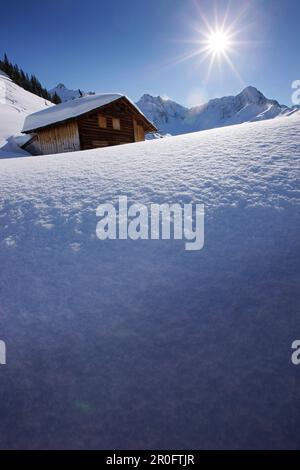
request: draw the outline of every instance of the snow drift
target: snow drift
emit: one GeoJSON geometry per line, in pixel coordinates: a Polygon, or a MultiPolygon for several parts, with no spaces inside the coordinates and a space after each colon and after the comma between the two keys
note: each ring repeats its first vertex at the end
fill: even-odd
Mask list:
{"type": "Polygon", "coordinates": [[[0,159],[2,155],[9,156],[9,155],[26,154],[16,144],[13,138],[15,136],[19,136],[23,127],[25,117],[30,114],[43,109],[53,106],[53,104],[42,98],[25,90],[21,87],[15,84],[4,72],[0,70],[0,159]]]}
{"type": "Polygon", "coordinates": [[[300,336],[299,255],[299,159],[300,153],[299,118],[291,117],[218,129],[167,139],[61,155],[0,160],[0,290],[0,334],[7,346],[7,366],[1,366],[0,384],[1,392],[0,448],[85,448],[124,449],[299,448],[300,408],[298,394],[299,369],[291,363],[291,342],[300,336]],[[156,240],[140,241],[101,241],[96,238],[96,208],[100,203],[116,201],[119,195],[127,195],[131,202],[151,203],[174,202],[200,202],[206,206],[205,244],[202,251],[190,253],[184,250],[181,241],[156,240]]]}

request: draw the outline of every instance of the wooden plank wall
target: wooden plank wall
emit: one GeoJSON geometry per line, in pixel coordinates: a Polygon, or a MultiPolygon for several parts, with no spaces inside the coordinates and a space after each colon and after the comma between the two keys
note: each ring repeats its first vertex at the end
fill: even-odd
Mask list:
{"type": "Polygon", "coordinates": [[[136,119],[134,119],[134,132],[135,142],[145,141],[145,132],[143,126],[138,123],[136,119]]]}
{"type": "Polygon", "coordinates": [[[78,124],[81,146],[82,149],[87,149],[135,142],[135,134],[134,129],[133,116],[129,109],[122,103],[113,103],[98,111],[78,118],[78,124]],[[106,117],[106,128],[100,128],[99,123],[99,115],[106,117]],[[120,129],[113,129],[113,118],[120,118],[120,129]]]}
{"type": "Polygon", "coordinates": [[[40,146],[42,154],[51,154],[68,152],[80,150],[80,143],[78,127],[76,120],[68,123],[48,128],[37,132],[40,146]]]}
{"type": "Polygon", "coordinates": [[[145,139],[145,131],[143,121],[136,113],[133,113],[129,106],[122,101],[109,104],[99,110],[93,111],[68,122],[55,125],[37,132],[42,154],[51,154],[68,152],[103,147],[141,141],[145,139]],[[113,126],[113,119],[119,120],[121,129],[117,129],[116,120],[113,126]],[[107,124],[103,129],[103,122],[107,124]]]}

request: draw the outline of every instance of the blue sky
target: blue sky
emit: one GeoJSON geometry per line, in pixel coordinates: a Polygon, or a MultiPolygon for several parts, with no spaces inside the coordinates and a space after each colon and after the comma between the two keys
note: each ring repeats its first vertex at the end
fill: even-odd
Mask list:
{"type": "Polygon", "coordinates": [[[299,23],[300,17],[300,0],[294,0],[122,0],[64,0],[38,1],[34,0],[20,1],[11,0],[1,4],[0,53],[7,52],[9,58],[30,73],[35,73],[45,86],[51,88],[61,81],[69,88],[80,88],[87,91],[106,92],[114,91],[125,93],[135,101],[144,93],[167,96],[184,105],[196,105],[211,98],[238,93],[246,85],[256,86],[269,97],[277,99],[282,103],[291,104],[291,82],[300,78],[298,51],[300,35],[299,23]],[[224,58],[215,63],[208,77],[209,60],[203,60],[203,54],[195,54],[202,47],[196,42],[202,39],[207,27],[203,18],[213,27],[217,15],[219,24],[223,19],[227,10],[227,26],[234,24],[235,42],[230,58],[236,70],[232,69],[224,58]]]}

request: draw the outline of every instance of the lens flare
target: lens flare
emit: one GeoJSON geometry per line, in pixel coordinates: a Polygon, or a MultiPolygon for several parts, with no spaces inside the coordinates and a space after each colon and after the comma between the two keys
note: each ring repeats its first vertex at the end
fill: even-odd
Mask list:
{"type": "Polygon", "coordinates": [[[208,36],[207,40],[204,41],[207,47],[207,50],[215,54],[223,54],[229,51],[231,43],[229,34],[220,30],[212,33],[208,36]]]}
{"type": "Polygon", "coordinates": [[[206,86],[213,70],[217,72],[218,76],[222,77],[224,68],[229,67],[238,80],[244,85],[244,81],[236,67],[235,63],[243,53],[242,49],[246,46],[252,46],[255,44],[260,44],[260,41],[249,40],[249,32],[252,26],[246,16],[249,9],[249,4],[240,7],[234,12],[230,11],[230,2],[228,2],[227,7],[222,13],[215,8],[214,17],[208,18],[200,7],[200,0],[194,0],[198,13],[193,21],[190,25],[191,33],[191,37],[179,40],[178,42],[192,45],[186,51],[177,57],[170,60],[166,65],[169,67],[179,64],[185,61],[193,61],[193,69],[201,69],[201,79],[203,86],[206,86]]]}

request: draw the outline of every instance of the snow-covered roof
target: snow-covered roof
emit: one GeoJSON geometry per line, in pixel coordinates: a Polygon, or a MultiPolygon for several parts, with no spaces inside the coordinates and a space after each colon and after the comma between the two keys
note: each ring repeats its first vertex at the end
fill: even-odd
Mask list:
{"type": "Polygon", "coordinates": [[[103,106],[116,100],[122,97],[123,95],[113,93],[115,94],[108,94],[94,95],[65,102],[52,107],[51,108],[34,113],[26,117],[22,132],[26,132],[43,127],[81,115],[94,109],[103,106]]]}
{"type": "Polygon", "coordinates": [[[152,124],[148,120],[135,104],[133,103],[124,95],[116,93],[109,94],[99,94],[83,97],[65,102],[41,111],[32,114],[26,117],[22,132],[29,132],[56,123],[79,116],[93,110],[101,107],[121,98],[126,98],[150,124],[152,124]]]}
{"type": "Polygon", "coordinates": [[[22,134],[24,135],[15,136],[13,139],[16,144],[20,147],[24,146],[26,144],[32,139],[34,138],[35,134],[26,134],[28,135],[22,134]]]}

